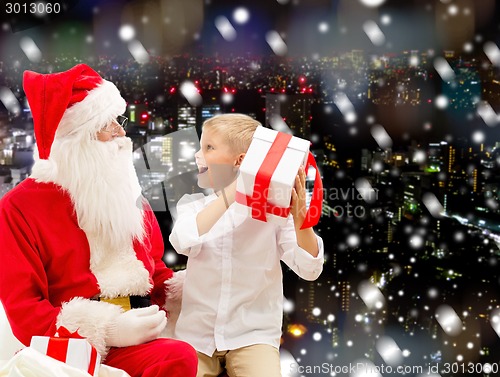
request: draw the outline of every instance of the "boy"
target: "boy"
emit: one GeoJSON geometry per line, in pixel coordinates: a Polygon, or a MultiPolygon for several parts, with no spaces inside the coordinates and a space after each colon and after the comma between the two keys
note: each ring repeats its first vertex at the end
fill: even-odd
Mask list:
{"type": "Polygon", "coordinates": [[[178,217],[170,236],[170,241],[177,252],[188,256],[181,311],[175,330],[175,336],[193,345],[199,355],[198,377],[216,377],[226,369],[229,376],[274,377],[281,376],[279,350],[282,323],[283,295],[281,260],[301,277],[307,280],[315,280],[321,273],[324,260],[322,239],[310,228],[300,230],[306,214],[305,173],[302,167],[297,175],[292,195],[291,216],[283,227],[246,217],[234,210],[237,174],[255,130],[261,124],[248,116],[240,114],[224,114],[213,117],[204,123],[200,142],[202,148],[194,155],[199,169],[198,183],[201,188],[214,188],[214,193],[208,196],[200,194],[183,196],[177,205],[178,217]]]}

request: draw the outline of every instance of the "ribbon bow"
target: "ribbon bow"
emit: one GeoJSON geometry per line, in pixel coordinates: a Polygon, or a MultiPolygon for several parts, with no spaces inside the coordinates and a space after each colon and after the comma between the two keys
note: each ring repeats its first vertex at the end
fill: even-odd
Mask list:
{"type": "Polygon", "coordinates": [[[75,332],[72,332],[68,330],[68,329],[63,326],[60,326],[56,331],[55,337],[64,338],[69,338],[84,339],[84,337],[79,334],[77,329],[75,332]]]}
{"type": "MultiPolygon", "coordinates": [[[[80,335],[78,331],[72,332],[63,326],[59,326],[56,330],[54,337],[50,340],[47,346],[46,355],[52,357],[63,362],[67,362],[67,358],[69,347],[70,339],[86,339],[80,335]]],[[[98,370],[100,359],[95,348],[91,345],[90,355],[88,361],[88,367],[87,371],[90,375],[94,376],[98,370]]],[[[82,355],[78,355],[78,357],[82,357],[82,355]]]]}

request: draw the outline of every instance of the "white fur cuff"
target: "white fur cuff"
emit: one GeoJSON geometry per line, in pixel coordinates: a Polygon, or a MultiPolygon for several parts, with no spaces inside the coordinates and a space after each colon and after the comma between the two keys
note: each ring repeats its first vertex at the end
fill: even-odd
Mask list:
{"type": "Polygon", "coordinates": [[[174,273],[172,277],[165,281],[166,297],[164,308],[168,314],[168,320],[167,325],[164,331],[163,336],[171,338],[175,338],[175,326],[179,315],[181,310],[182,300],[182,294],[183,288],[186,272],[186,270],[182,270],[174,273]]]}
{"type": "Polygon", "coordinates": [[[172,300],[180,300],[182,297],[182,292],[186,274],[186,270],[182,270],[175,272],[171,278],[165,281],[166,289],[166,297],[172,300]]]}
{"type": "Polygon", "coordinates": [[[57,327],[63,326],[72,332],[78,331],[79,335],[87,339],[89,343],[93,345],[103,359],[109,350],[109,347],[106,346],[106,333],[111,323],[115,322],[117,318],[123,311],[121,307],[112,304],[76,297],[63,305],[56,322],[57,327]]]}

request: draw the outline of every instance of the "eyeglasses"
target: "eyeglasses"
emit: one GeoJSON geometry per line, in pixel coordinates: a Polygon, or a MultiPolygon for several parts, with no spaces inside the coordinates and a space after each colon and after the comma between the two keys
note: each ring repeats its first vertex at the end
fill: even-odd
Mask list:
{"type": "Polygon", "coordinates": [[[113,122],[102,129],[101,132],[106,132],[110,133],[112,137],[114,137],[118,136],[121,130],[121,129],[125,129],[126,126],[128,121],[128,118],[124,116],[120,115],[118,115],[113,121],[113,122]]]}

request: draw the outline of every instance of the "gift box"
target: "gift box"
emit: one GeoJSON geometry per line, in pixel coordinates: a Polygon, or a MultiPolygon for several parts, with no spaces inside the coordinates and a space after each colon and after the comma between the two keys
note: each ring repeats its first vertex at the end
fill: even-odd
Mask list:
{"type": "Polygon", "coordinates": [[[71,333],[65,329],[58,328],[58,332],[55,337],[41,336],[33,336],[31,340],[30,347],[44,354],[88,373],[93,376],[98,376],[100,363],[101,359],[95,348],[77,333],[71,333]]]}
{"type": "Polygon", "coordinates": [[[306,173],[310,167],[316,168],[316,173],[312,199],[302,229],[316,225],[321,214],[323,192],[321,178],[314,158],[309,150],[310,142],[304,139],[263,127],[259,126],[254,133],[252,141],[240,167],[236,190],[235,207],[237,211],[258,220],[282,225],[286,224],[291,208],[291,195],[295,182],[295,178],[301,165],[304,166],[306,173]]]}

